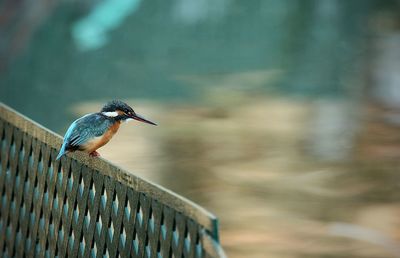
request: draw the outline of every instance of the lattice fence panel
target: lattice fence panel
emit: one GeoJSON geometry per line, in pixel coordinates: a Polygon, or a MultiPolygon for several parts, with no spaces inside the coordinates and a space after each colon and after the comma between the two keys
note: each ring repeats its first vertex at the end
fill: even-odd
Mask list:
{"type": "Polygon", "coordinates": [[[205,231],[204,227],[188,216],[149,196],[130,187],[107,175],[68,157],[64,157],[59,161],[55,161],[57,150],[23,131],[4,120],[0,120],[0,257],[150,257],[209,257],[203,244],[205,231]]]}

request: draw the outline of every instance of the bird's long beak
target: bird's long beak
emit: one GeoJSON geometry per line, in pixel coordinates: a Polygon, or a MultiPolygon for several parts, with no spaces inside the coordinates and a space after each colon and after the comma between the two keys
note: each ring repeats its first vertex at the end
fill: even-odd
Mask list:
{"type": "Polygon", "coordinates": [[[138,121],[154,125],[158,125],[156,123],[152,122],[137,114],[133,114],[135,115],[132,115],[129,117],[138,121]]]}

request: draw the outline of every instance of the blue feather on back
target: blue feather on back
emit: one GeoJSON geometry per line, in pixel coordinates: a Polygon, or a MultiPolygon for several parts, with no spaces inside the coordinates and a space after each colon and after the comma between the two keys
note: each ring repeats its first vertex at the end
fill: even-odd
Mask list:
{"type": "Polygon", "coordinates": [[[69,151],[67,150],[73,148],[75,149],[79,149],[79,147],[95,137],[98,137],[102,135],[109,129],[113,122],[108,119],[99,113],[92,113],[84,116],[74,121],[70,126],[65,134],[63,144],[57,157],[58,159],[63,155],[69,151]]]}

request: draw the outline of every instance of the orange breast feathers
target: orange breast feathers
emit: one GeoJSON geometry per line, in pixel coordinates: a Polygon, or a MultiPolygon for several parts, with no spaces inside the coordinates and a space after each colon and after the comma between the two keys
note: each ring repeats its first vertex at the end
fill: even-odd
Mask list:
{"type": "Polygon", "coordinates": [[[113,124],[102,136],[96,137],[93,139],[87,142],[83,147],[84,151],[90,153],[94,151],[103,146],[110,141],[110,140],[118,130],[120,126],[121,122],[119,121],[113,124]]]}

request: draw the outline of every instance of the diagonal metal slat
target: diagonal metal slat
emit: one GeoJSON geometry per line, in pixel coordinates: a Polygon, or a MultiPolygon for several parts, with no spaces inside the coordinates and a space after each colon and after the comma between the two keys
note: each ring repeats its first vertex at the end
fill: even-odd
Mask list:
{"type": "Polygon", "coordinates": [[[20,162],[21,149],[23,145],[22,138],[22,134],[18,128],[14,128],[13,133],[14,142],[14,146],[10,151],[15,153],[9,157],[12,157],[11,168],[10,173],[11,173],[9,185],[11,189],[9,195],[12,196],[9,205],[9,211],[7,224],[8,226],[6,231],[7,243],[9,255],[10,257],[14,256],[15,248],[13,248],[16,237],[17,230],[18,228],[17,221],[15,218],[16,214],[18,214],[20,199],[21,173],[22,169],[20,168],[22,165],[20,162]]]}

